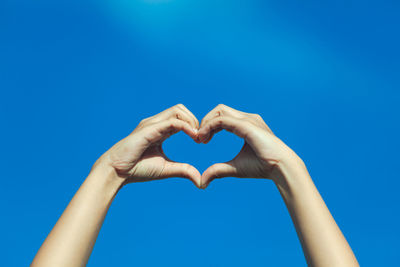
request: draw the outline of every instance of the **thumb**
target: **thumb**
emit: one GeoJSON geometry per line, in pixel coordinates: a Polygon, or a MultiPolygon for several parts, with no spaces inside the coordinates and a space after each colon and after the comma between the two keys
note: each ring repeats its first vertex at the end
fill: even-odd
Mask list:
{"type": "Polygon", "coordinates": [[[200,188],[201,176],[200,172],[194,167],[191,165],[186,163],[182,163],[170,161],[167,161],[164,169],[161,175],[163,177],[161,178],[178,177],[190,179],[198,188],[200,188]]]}
{"type": "Polygon", "coordinates": [[[217,178],[229,177],[233,177],[237,175],[237,170],[232,161],[228,162],[222,163],[217,163],[211,166],[204,171],[201,177],[201,188],[205,189],[209,184],[211,181],[217,178]]]}

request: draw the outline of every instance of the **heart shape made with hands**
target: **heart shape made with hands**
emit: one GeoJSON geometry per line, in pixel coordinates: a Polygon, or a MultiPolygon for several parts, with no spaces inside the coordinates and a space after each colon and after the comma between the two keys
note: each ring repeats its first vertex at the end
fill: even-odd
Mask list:
{"type": "Polygon", "coordinates": [[[224,105],[219,105],[209,112],[199,123],[196,117],[183,105],[179,104],[160,113],[141,121],[131,135],[135,137],[127,137],[129,145],[116,145],[116,150],[125,155],[114,161],[114,167],[134,182],[156,180],[171,177],[178,177],[189,178],[200,188],[206,188],[213,179],[225,177],[240,177],[267,178],[274,160],[275,154],[273,146],[276,138],[260,116],[256,114],[242,112],[224,105]],[[182,131],[191,137],[196,143],[208,143],[216,133],[222,130],[227,130],[245,140],[244,145],[238,154],[231,160],[227,162],[214,164],[209,167],[201,174],[196,168],[189,164],[172,161],[163,153],[162,144],[169,136],[182,131]],[[133,151],[129,149],[140,147],[133,151]]]}
{"type": "Polygon", "coordinates": [[[184,164],[183,168],[188,168],[192,174],[191,176],[183,175],[186,178],[194,182],[194,178],[199,179],[199,184],[195,183],[194,184],[201,189],[200,182],[203,182],[203,186],[206,187],[205,182],[207,174],[214,176],[213,172],[215,173],[215,177],[210,178],[215,179],[225,177],[222,173],[218,174],[219,173],[218,169],[212,169],[219,166],[218,165],[211,168],[211,166],[228,161],[235,157],[241,149],[244,143],[242,139],[237,138],[235,135],[225,131],[222,131],[216,134],[212,133],[208,140],[201,142],[192,138],[183,132],[169,138],[162,144],[162,148],[168,158],[178,163],[184,164]],[[190,166],[185,167],[186,163],[190,166]],[[195,170],[192,171],[192,166],[195,170]]]}
{"type": "Polygon", "coordinates": [[[242,112],[221,104],[213,109],[199,122],[195,116],[182,104],[178,104],[151,117],[142,120],[131,134],[116,144],[101,157],[111,164],[117,172],[118,176],[124,179],[124,183],[137,182],[156,180],[172,177],[178,177],[187,178],[193,181],[197,187],[205,189],[213,179],[226,177],[257,178],[271,178],[276,166],[284,156],[295,153],[276,137],[261,117],[257,114],[242,112]],[[177,132],[182,131],[188,135],[197,143],[208,143],[216,133],[222,130],[226,130],[245,140],[244,145],[238,154],[231,161],[213,164],[200,174],[198,170],[190,164],[177,162],[170,160],[163,151],[162,144],[169,137],[177,132]]]}

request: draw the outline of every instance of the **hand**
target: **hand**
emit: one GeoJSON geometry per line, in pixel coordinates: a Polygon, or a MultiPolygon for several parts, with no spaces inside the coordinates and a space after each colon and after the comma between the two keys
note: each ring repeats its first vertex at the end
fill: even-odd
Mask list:
{"type": "Polygon", "coordinates": [[[197,169],[188,164],[175,162],[167,158],[163,151],[162,146],[163,141],[172,135],[182,130],[184,132],[196,141],[199,123],[195,116],[182,104],[178,104],[152,117],[142,120],[134,131],[127,137],[117,143],[101,157],[95,165],[106,163],[114,168],[119,179],[124,179],[123,184],[134,182],[138,182],[162,179],[170,177],[180,177],[187,178],[193,181],[197,187],[200,187],[200,182],[201,176],[197,169]]]}
{"type": "MultiPolygon", "coordinates": [[[[94,171],[88,176],[40,248],[31,265],[36,266],[86,266],[89,257],[108,209],[120,187],[126,183],[161,179],[169,177],[182,177],[191,179],[199,188],[206,188],[212,179],[228,176],[238,177],[275,178],[276,170],[285,172],[294,159],[299,159],[294,152],[275,136],[259,115],[246,113],[221,105],[212,110],[203,120],[199,131],[199,124],[193,114],[182,105],[177,105],[141,122],[130,135],[116,144],[112,148],[102,155],[93,167],[94,171]],[[229,162],[214,164],[201,175],[192,165],[170,161],[162,151],[162,142],[171,135],[182,130],[197,142],[208,143],[216,132],[224,129],[231,131],[245,140],[245,144],[237,156],[229,162]]],[[[309,175],[300,175],[295,172],[296,184],[288,175],[278,187],[291,215],[308,263],[312,266],[358,266],[357,260],[314,185],[309,175]]]]}
{"type": "Polygon", "coordinates": [[[264,121],[258,114],[254,114],[242,112],[221,104],[216,107],[205,116],[202,120],[198,134],[198,142],[208,143],[212,138],[214,134],[224,129],[234,133],[245,140],[243,147],[237,156],[228,162],[215,164],[209,167],[202,175],[201,182],[202,188],[206,188],[213,179],[225,177],[274,178],[272,174],[281,161],[293,158],[300,161],[296,154],[278,138],[276,137],[264,121]]]}

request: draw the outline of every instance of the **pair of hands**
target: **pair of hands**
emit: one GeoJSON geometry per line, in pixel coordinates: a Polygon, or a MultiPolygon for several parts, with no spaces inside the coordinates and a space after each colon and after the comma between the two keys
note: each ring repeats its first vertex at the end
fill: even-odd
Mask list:
{"type": "Polygon", "coordinates": [[[123,179],[123,184],[134,182],[150,181],[172,177],[179,177],[191,179],[198,188],[206,188],[213,179],[225,177],[274,178],[274,170],[279,171],[281,163],[298,156],[278,138],[273,133],[261,117],[257,114],[241,112],[225,105],[220,104],[208,113],[202,120],[200,124],[196,117],[183,104],[178,104],[156,115],[142,120],[134,131],[128,136],[120,141],[101,156],[95,166],[100,162],[105,163],[113,167],[119,179],[123,179]],[[162,143],[170,136],[180,131],[186,132],[196,143],[207,143],[212,139],[213,135],[223,129],[231,132],[245,140],[244,144],[238,155],[228,162],[215,164],[206,169],[203,174],[190,164],[171,161],[163,152],[162,143]]]}
{"type": "Polygon", "coordinates": [[[183,105],[177,105],[154,116],[143,120],[131,134],[116,144],[100,157],[93,167],[93,171],[84,182],[41,247],[31,266],[85,266],[87,262],[109,206],[120,188],[127,183],[162,179],[170,177],[182,177],[190,179],[200,188],[206,188],[213,179],[225,177],[237,177],[270,178],[274,180],[286,204],[294,223],[309,266],[359,266],[351,249],[325,204],[309,175],[302,160],[276,136],[272,132],[259,115],[242,112],[220,104],[207,114],[200,124],[194,115],[183,105]],[[244,146],[236,157],[228,162],[213,164],[202,175],[191,165],[170,160],[164,154],[162,148],[163,141],[173,134],[183,131],[198,143],[208,143],[216,132],[225,129],[244,139],[244,146]]]}

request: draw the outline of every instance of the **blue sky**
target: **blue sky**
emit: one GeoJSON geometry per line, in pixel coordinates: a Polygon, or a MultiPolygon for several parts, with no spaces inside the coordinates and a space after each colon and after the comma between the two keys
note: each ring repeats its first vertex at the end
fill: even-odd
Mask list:
{"type": "MultiPolygon", "coordinates": [[[[217,104],[223,103],[238,109],[262,115],[273,131],[303,158],[319,190],[354,251],[362,266],[399,266],[400,217],[398,208],[400,129],[399,124],[400,78],[400,6],[398,1],[229,1],[138,0],[80,1],[4,1],[0,1],[0,52],[1,192],[0,249],[3,266],[27,266],[97,158],[113,144],[131,132],[140,120],[178,103],[183,103],[200,119],[217,104]]],[[[197,190],[189,181],[177,179],[129,185],[121,190],[110,209],[89,262],[90,266],[306,266],[291,219],[278,192],[271,181],[251,179],[243,180],[230,178],[213,182],[207,190],[197,190]]],[[[208,145],[197,145],[181,132],[170,138],[164,145],[166,153],[172,159],[191,163],[202,172],[212,163],[229,160],[240,150],[243,140],[222,131],[208,145]]]]}

